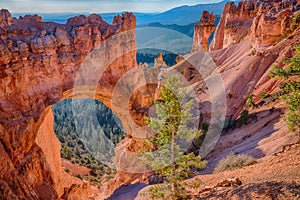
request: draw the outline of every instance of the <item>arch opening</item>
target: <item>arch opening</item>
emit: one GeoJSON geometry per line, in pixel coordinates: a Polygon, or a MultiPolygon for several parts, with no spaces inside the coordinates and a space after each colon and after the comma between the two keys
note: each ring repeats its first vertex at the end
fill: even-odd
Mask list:
{"type": "Polygon", "coordinates": [[[85,179],[85,180],[100,181],[104,175],[112,176],[115,172],[113,163],[111,159],[114,155],[114,149],[121,140],[125,138],[124,130],[120,120],[109,108],[99,101],[93,99],[83,98],[79,98],[77,99],[65,99],[54,105],[52,107],[54,118],[54,132],[61,143],[61,149],[60,153],[62,158],[62,165],[65,170],[75,176],[85,179]],[[84,167],[78,169],[77,165],[84,167]]]}

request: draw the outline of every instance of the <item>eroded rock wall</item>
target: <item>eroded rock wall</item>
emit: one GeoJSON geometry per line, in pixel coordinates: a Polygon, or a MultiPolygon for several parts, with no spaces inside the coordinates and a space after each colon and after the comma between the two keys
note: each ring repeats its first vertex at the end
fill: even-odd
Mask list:
{"type": "Polygon", "coordinates": [[[206,11],[203,11],[202,16],[200,20],[200,24],[198,26],[198,24],[194,26],[194,38],[193,36],[194,43],[192,49],[192,51],[206,51],[206,53],[209,49],[209,39],[211,35],[215,30],[216,27],[214,26],[215,18],[214,14],[206,11]]]}
{"type": "Polygon", "coordinates": [[[210,45],[210,51],[218,50],[233,45],[250,38],[252,46],[256,47],[256,48],[268,46],[272,44],[288,31],[291,23],[292,16],[299,8],[299,2],[296,0],[271,0],[267,1],[263,0],[246,0],[238,3],[238,6],[233,2],[228,2],[225,7],[219,23],[216,29],[213,40],[210,45]]]}
{"type": "MultiPolygon", "coordinates": [[[[88,96],[99,100],[111,107],[111,99],[113,88],[117,81],[125,73],[136,66],[135,54],[136,50],[135,32],[136,20],[133,14],[127,13],[114,18],[112,25],[107,24],[100,16],[94,14],[87,17],[80,16],[69,19],[65,25],[41,22],[41,16],[27,16],[14,19],[7,10],[0,10],[0,17],[0,101],[0,149],[1,153],[0,162],[3,163],[0,170],[1,192],[0,196],[8,198],[17,197],[23,199],[57,199],[62,192],[54,173],[56,167],[49,163],[48,153],[43,148],[39,139],[37,143],[37,133],[47,114],[49,107],[64,98],[72,98],[72,91],[75,84],[78,88],[88,85],[93,81],[99,89],[93,96],[88,96]],[[105,64],[102,75],[94,71],[90,71],[87,79],[82,71],[82,63],[87,64],[87,57],[97,56],[97,52],[92,55],[88,55],[101,44],[104,49],[97,59],[110,61],[101,63],[105,64]],[[122,55],[112,60],[108,57],[113,54],[122,55]],[[113,37],[114,43],[104,42],[113,37]],[[80,71],[82,78],[76,76],[80,71]],[[119,34],[123,35],[117,38],[119,34]]],[[[79,96],[86,97],[85,94],[77,94],[79,96]]]]}

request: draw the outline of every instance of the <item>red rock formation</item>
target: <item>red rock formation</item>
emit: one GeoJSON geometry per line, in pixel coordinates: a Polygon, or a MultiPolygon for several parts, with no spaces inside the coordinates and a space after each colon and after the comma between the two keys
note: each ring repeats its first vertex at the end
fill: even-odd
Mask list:
{"type": "Polygon", "coordinates": [[[299,5],[296,0],[272,0],[268,1],[260,0],[248,0],[239,2],[238,7],[232,2],[228,2],[225,6],[224,10],[219,23],[216,29],[214,37],[210,47],[210,51],[216,50],[228,47],[230,45],[236,44],[251,37],[252,45],[258,48],[258,47],[267,46],[274,43],[278,39],[286,32],[291,22],[291,17],[299,5]]]}
{"type": "Polygon", "coordinates": [[[254,21],[251,27],[251,33],[250,35],[251,41],[254,47],[258,48],[259,47],[263,47],[268,46],[273,44],[282,36],[287,33],[290,27],[292,20],[293,13],[291,9],[286,9],[280,12],[276,11],[272,11],[272,10],[268,13],[267,14],[261,11],[260,11],[254,19],[254,21]]]}
{"type": "MultiPolygon", "coordinates": [[[[48,112],[49,106],[64,98],[77,97],[93,97],[112,107],[111,101],[114,86],[123,75],[136,66],[136,49],[135,32],[136,20],[132,13],[126,13],[122,16],[116,17],[112,25],[106,24],[99,15],[92,15],[88,17],[82,16],[72,18],[64,25],[42,22],[40,16],[29,16],[21,17],[17,20],[11,17],[8,11],[0,10],[0,47],[1,51],[0,56],[0,144],[1,155],[0,160],[1,165],[0,182],[1,191],[0,196],[4,196],[9,199],[16,197],[23,199],[54,199],[60,196],[62,192],[58,177],[59,173],[53,173],[58,169],[50,163],[51,158],[36,135],[48,112]],[[88,89],[81,93],[74,93],[74,83],[78,91],[82,87],[94,83],[99,88],[90,95],[88,89]],[[95,59],[97,64],[104,64],[104,70],[100,78],[99,68],[89,68],[96,71],[84,71],[84,66],[93,66],[91,58],[95,59]],[[108,38],[113,38],[109,43],[108,38]],[[101,49],[96,47],[101,44],[101,49]],[[117,34],[121,36],[115,38],[117,34]],[[97,49],[92,54],[91,51],[97,49]],[[77,73],[82,75],[77,77],[77,73]]],[[[129,123],[123,123],[126,128],[129,123]]],[[[117,114],[123,111],[119,110],[117,114]]]]}
{"type": "Polygon", "coordinates": [[[42,151],[45,155],[46,162],[48,163],[51,174],[51,179],[52,177],[54,187],[59,197],[65,193],[64,188],[69,188],[75,184],[79,185],[84,183],[80,179],[73,177],[70,174],[66,173],[62,167],[61,157],[60,155],[61,145],[59,141],[56,137],[54,133],[53,127],[54,121],[54,117],[51,109],[49,107],[48,111],[49,110],[45,117],[43,122],[38,131],[36,139],[36,144],[40,147],[42,151]]]}
{"type": "Polygon", "coordinates": [[[192,51],[208,51],[209,48],[208,43],[209,38],[213,32],[214,32],[216,27],[214,26],[215,18],[214,14],[212,13],[211,15],[209,12],[205,11],[203,11],[202,16],[200,20],[200,24],[194,26],[194,36],[193,38],[194,42],[193,46],[192,51]]]}
{"type": "Polygon", "coordinates": [[[11,22],[12,24],[15,20],[16,19],[12,17],[8,10],[2,9],[0,11],[0,27],[5,26],[11,25],[11,22]]]}
{"type": "Polygon", "coordinates": [[[234,2],[228,2],[225,6],[224,10],[219,23],[216,29],[214,37],[212,42],[210,46],[210,51],[221,49],[233,44],[239,43],[248,33],[250,27],[251,27],[253,19],[256,13],[256,9],[254,1],[251,0],[247,1],[239,2],[237,7],[234,2]]]}
{"type": "Polygon", "coordinates": [[[163,67],[167,67],[167,65],[163,59],[162,53],[160,53],[156,59],[154,61],[154,66],[152,66],[156,69],[162,68],[163,67]]]}

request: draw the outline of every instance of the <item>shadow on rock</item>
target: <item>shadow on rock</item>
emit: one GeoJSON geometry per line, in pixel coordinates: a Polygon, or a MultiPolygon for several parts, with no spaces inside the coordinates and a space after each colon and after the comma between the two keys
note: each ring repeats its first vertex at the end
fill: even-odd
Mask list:
{"type": "Polygon", "coordinates": [[[107,200],[133,200],[138,194],[141,189],[147,186],[148,185],[141,183],[137,183],[139,184],[134,184],[124,185],[122,186],[113,193],[107,200]]]}

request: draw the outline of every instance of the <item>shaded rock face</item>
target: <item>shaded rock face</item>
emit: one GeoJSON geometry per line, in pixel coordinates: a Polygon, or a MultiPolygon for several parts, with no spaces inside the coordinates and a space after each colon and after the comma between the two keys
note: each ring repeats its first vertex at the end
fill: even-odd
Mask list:
{"type": "Polygon", "coordinates": [[[240,2],[237,7],[233,2],[228,2],[225,6],[224,10],[219,23],[216,29],[214,37],[210,47],[210,51],[218,50],[238,43],[249,38],[251,38],[252,45],[258,48],[272,44],[286,32],[290,25],[292,16],[297,9],[297,0],[248,0],[240,2]]]}
{"type": "Polygon", "coordinates": [[[214,14],[206,11],[203,11],[202,16],[200,20],[200,24],[198,26],[198,24],[194,26],[194,38],[193,36],[194,43],[192,49],[192,51],[205,51],[207,52],[209,48],[208,43],[209,38],[213,32],[214,32],[216,27],[214,26],[215,18],[214,14]]]}
{"type": "MultiPolygon", "coordinates": [[[[133,122],[125,122],[130,115],[126,115],[124,108],[135,104],[129,101],[139,101],[138,98],[124,99],[123,93],[129,92],[123,88],[122,92],[114,94],[114,90],[119,80],[129,71],[136,68],[136,43],[135,34],[136,20],[133,14],[127,13],[114,18],[112,25],[107,24],[100,16],[93,14],[89,16],[80,16],[69,19],[66,24],[62,25],[54,23],[44,23],[39,16],[27,16],[14,19],[7,10],[0,10],[0,17],[0,122],[0,168],[1,196],[12,198],[16,197],[26,199],[55,199],[63,194],[62,187],[68,187],[56,176],[61,176],[57,165],[49,164],[50,160],[57,160],[57,157],[49,157],[49,153],[57,153],[59,148],[58,142],[53,141],[53,151],[46,150],[43,137],[37,137],[38,131],[45,119],[51,106],[64,98],[88,97],[99,100],[112,109],[119,118],[130,135],[135,128],[133,122]],[[111,101],[114,95],[117,100],[111,101]]],[[[74,186],[63,195],[71,195],[73,190],[77,192],[81,186],[74,186]]],[[[149,106],[150,100],[146,98],[145,102],[135,102],[137,104],[149,106]]],[[[153,92],[146,85],[142,94],[153,92]]],[[[133,85],[141,80],[136,76],[137,78],[131,81],[133,85]]]]}

